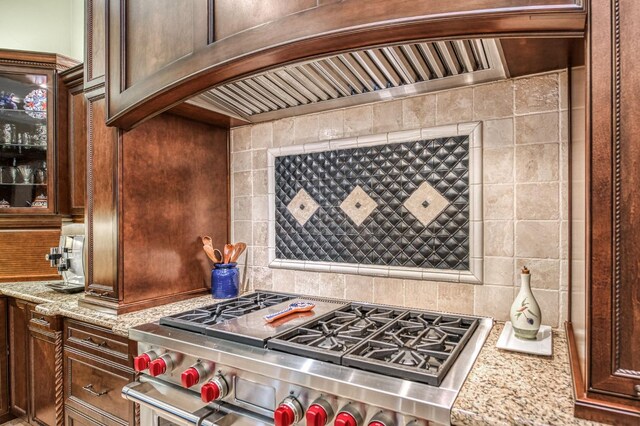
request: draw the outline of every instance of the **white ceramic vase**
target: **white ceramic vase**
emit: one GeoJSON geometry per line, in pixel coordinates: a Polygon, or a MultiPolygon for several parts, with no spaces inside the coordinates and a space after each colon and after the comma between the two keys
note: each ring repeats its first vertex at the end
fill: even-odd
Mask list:
{"type": "Polygon", "coordinates": [[[515,336],[520,339],[535,340],[540,327],[542,318],[539,306],[530,288],[530,279],[531,275],[529,270],[525,266],[522,270],[521,277],[521,285],[520,290],[511,307],[510,314],[510,318],[515,336]]]}

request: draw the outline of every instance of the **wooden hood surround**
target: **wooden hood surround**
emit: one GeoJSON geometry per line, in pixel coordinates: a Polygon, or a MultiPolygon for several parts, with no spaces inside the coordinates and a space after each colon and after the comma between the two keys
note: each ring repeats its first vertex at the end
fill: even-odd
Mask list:
{"type": "MultiPolygon", "coordinates": [[[[107,124],[128,129],[215,85],[260,71],[305,59],[367,47],[415,40],[468,38],[490,34],[498,38],[539,36],[560,38],[584,36],[586,8],[581,0],[472,0],[461,2],[434,0],[413,1],[405,0],[301,0],[279,1],[232,0],[114,1],[108,2],[107,18],[107,42],[108,81],[107,124]]],[[[87,44],[91,44],[101,34],[88,34],[87,44]]]]}

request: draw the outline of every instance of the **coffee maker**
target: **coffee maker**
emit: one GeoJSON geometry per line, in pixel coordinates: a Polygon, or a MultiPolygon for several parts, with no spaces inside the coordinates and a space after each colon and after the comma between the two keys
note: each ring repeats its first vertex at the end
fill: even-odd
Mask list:
{"type": "Polygon", "coordinates": [[[73,293],[83,291],[85,283],[84,264],[84,245],[85,239],[84,224],[71,223],[69,224],[63,224],[58,247],[52,247],[46,257],[49,260],[51,267],[55,267],[63,279],[63,283],[53,283],[47,285],[55,291],[69,293],[73,293]]]}

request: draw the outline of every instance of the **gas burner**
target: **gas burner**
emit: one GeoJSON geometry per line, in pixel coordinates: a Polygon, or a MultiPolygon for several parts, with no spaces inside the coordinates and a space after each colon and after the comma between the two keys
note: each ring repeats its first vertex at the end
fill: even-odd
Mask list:
{"type": "Polygon", "coordinates": [[[405,311],[379,306],[354,303],[341,309],[330,313],[310,323],[275,337],[267,342],[266,347],[298,355],[304,355],[315,359],[339,363],[342,355],[400,316],[405,311]]]}
{"type": "Polygon", "coordinates": [[[456,317],[423,312],[409,312],[409,313],[378,332],[343,356],[342,364],[371,371],[438,386],[462,348],[477,326],[478,320],[474,318],[456,317]]]}
{"type": "Polygon", "coordinates": [[[227,301],[166,317],[160,318],[160,324],[178,328],[202,334],[205,334],[206,327],[228,320],[242,316],[252,312],[290,300],[292,296],[282,294],[265,292],[257,292],[227,301]]]}

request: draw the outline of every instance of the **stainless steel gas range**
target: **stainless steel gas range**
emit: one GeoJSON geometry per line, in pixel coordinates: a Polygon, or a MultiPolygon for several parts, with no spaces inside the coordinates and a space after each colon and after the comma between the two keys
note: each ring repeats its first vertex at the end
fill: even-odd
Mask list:
{"type": "Polygon", "coordinates": [[[138,342],[139,355],[135,360],[135,369],[141,373],[138,380],[122,388],[122,396],[140,405],[141,426],[197,425],[266,425],[287,426],[304,422],[308,425],[371,426],[449,424],[451,407],[492,326],[492,319],[288,294],[261,291],[164,318],[158,322],[130,329],[130,338],[138,342]],[[313,311],[296,313],[270,323],[263,317],[283,310],[294,302],[311,302],[315,304],[313,311]]]}

